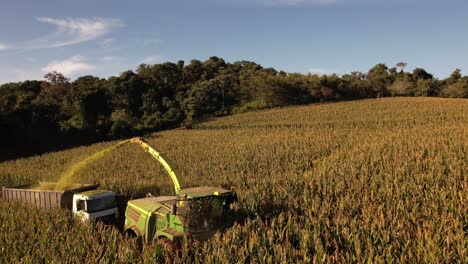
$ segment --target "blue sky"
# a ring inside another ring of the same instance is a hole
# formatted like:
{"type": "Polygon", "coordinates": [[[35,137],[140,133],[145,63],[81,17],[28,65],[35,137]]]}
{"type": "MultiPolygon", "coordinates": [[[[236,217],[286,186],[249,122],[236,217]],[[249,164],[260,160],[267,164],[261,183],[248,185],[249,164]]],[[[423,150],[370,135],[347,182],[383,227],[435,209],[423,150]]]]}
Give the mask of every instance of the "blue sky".
{"type": "Polygon", "coordinates": [[[204,60],[211,56],[219,56],[230,62],[241,60],[249,60],[287,72],[346,73],[355,70],[366,71],[374,65],[381,62],[393,67],[399,61],[408,62],[408,71],[415,67],[422,67],[439,78],[445,78],[456,68],[462,69],[462,73],[468,75],[468,1],[464,0],[252,0],[190,0],[157,1],[85,0],[76,1],[66,0],[45,1],[0,0],[0,83],[30,79],[41,79],[46,72],[57,70],[72,78],[89,74],[105,78],[129,69],[135,70],[139,64],[183,60],[187,63],[192,59],[204,60]]]}

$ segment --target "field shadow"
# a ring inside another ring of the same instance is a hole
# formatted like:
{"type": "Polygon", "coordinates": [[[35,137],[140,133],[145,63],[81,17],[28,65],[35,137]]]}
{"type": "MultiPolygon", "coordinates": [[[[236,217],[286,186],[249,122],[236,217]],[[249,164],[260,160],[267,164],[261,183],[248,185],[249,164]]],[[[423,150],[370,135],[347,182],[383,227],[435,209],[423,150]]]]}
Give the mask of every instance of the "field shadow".
{"type": "MultiPolygon", "coordinates": [[[[12,135],[0,137],[0,146],[2,147],[2,151],[0,151],[0,162],[2,162],[39,155],[50,152],[56,152],[79,147],[88,146],[99,143],[104,143],[119,140],[124,140],[136,136],[147,138],[154,138],[160,136],[153,133],[158,132],[163,130],[158,131],[148,131],[144,133],[136,133],[127,137],[101,137],[93,135],[74,133],[62,133],[42,136],[33,138],[19,135],[12,135]]],[[[165,130],[174,129],[179,126],[165,128],[165,130]]]]}

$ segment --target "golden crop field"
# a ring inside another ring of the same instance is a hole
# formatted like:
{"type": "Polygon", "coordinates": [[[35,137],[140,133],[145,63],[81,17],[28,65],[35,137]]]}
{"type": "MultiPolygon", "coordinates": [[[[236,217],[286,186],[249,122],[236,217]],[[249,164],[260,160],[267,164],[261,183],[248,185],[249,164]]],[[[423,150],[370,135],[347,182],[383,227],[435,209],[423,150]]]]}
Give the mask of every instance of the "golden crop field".
{"type": "MultiPolygon", "coordinates": [[[[239,197],[230,216],[232,221],[225,230],[206,242],[184,241],[180,254],[171,257],[156,244],[139,246],[134,239],[127,238],[115,228],[99,226],[96,232],[90,232],[90,226],[78,223],[64,211],[46,212],[0,201],[0,263],[29,262],[130,262],[239,263],[383,262],[468,263],[468,191],[467,171],[468,165],[468,99],[410,98],[390,98],[292,107],[235,115],[202,123],[190,130],[173,130],[153,134],[147,137],[149,144],[177,164],[183,186],[235,186],[239,197]]],[[[126,198],[141,197],[148,192],[155,194],[172,194],[173,188],[169,178],[157,162],[137,145],[124,144],[76,174],[75,182],[100,182],[103,188],[115,191],[126,198]]],[[[0,185],[11,186],[43,180],[56,180],[68,167],[92,154],[118,143],[114,141],[0,163],[0,185]]]]}

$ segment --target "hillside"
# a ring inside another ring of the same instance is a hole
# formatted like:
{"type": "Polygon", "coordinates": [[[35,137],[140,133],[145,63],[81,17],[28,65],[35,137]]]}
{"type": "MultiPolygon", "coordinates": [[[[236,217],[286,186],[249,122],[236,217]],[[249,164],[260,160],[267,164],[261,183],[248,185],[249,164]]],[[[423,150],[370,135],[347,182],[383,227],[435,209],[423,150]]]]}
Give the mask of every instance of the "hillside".
{"type": "Polygon", "coordinates": [[[221,58],[214,56],[204,61],[192,60],[187,65],[183,61],[154,64],[142,64],[134,71],[129,70],[105,79],[89,75],[80,77],[72,81],[59,72],[52,72],[45,75],[42,81],[34,80],[0,85],[0,143],[2,147],[0,162],[94,143],[140,135],[185,126],[190,126],[208,117],[223,116],[257,110],[322,102],[332,102],[398,96],[468,98],[468,76],[463,76],[458,68],[446,79],[438,79],[421,68],[416,68],[411,72],[400,71],[380,63],[365,72],[354,72],[340,76],[334,74],[325,75],[288,73],[248,61],[227,62],[221,58]]]}
{"type": "MultiPolygon", "coordinates": [[[[468,164],[468,101],[463,99],[417,98],[388,98],[281,108],[235,115],[217,119],[197,125],[194,129],[164,131],[147,137],[150,144],[177,164],[183,185],[236,186],[239,198],[232,216],[235,224],[206,243],[185,242],[180,258],[184,262],[207,263],[268,262],[354,261],[387,262],[391,260],[401,262],[462,262],[467,260],[466,172],[468,164]]],[[[40,261],[75,260],[87,259],[130,262],[164,259],[164,254],[157,245],[144,246],[141,254],[135,241],[125,238],[116,230],[101,230],[94,234],[85,232],[86,228],[70,221],[64,212],[47,213],[0,201],[0,262],[15,262],[19,259],[40,261]]],[[[100,182],[104,188],[115,191],[128,198],[142,196],[149,191],[158,194],[170,194],[172,190],[170,180],[154,160],[135,145],[126,144],[81,171],[75,182],[100,182]]],[[[107,142],[18,160],[0,163],[0,185],[11,186],[42,180],[55,180],[73,163],[118,142],[107,142]]]]}

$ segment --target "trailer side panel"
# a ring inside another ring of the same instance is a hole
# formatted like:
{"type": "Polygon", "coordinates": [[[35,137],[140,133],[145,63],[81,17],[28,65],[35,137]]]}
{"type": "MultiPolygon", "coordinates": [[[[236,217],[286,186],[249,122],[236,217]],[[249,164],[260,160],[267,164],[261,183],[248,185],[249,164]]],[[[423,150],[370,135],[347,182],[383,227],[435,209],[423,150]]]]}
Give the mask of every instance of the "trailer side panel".
{"type": "Polygon", "coordinates": [[[2,187],[0,196],[5,200],[8,201],[18,201],[33,207],[48,209],[59,208],[63,208],[71,210],[73,201],[73,195],[76,193],[97,189],[99,185],[95,184],[90,185],[84,185],[76,186],[75,188],[62,191],[42,190],[32,189],[31,186],[22,186],[14,188],[6,188],[2,187]]]}

